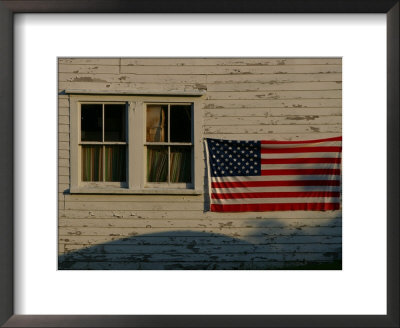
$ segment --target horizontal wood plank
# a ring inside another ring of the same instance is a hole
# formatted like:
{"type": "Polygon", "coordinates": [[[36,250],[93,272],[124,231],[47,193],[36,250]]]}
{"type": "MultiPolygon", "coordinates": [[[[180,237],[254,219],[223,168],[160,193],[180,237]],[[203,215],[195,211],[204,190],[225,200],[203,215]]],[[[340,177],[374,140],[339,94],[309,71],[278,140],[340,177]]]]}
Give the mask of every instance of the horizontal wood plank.
{"type": "Polygon", "coordinates": [[[206,262],[212,260],[222,262],[228,261],[247,262],[286,261],[326,261],[337,256],[335,252],[313,253],[301,253],[297,252],[287,253],[279,253],[275,252],[267,253],[258,253],[244,254],[240,253],[226,254],[215,254],[211,255],[207,254],[160,254],[156,253],[148,254],[90,254],[90,257],[85,254],[78,253],[69,253],[64,256],[65,260],[70,261],[82,261],[89,262],[94,261],[117,262],[162,262],[169,262],[204,261],[206,262]]]}
{"type": "Polygon", "coordinates": [[[191,83],[198,83],[203,85],[206,83],[207,77],[204,75],[163,75],[159,74],[151,75],[127,74],[106,74],[102,73],[96,74],[87,74],[75,73],[69,72],[71,73],[59,73],[59,82],[61,87],[61,82],[86,82],[93,83],[91,82],[122,83],[120,82],[128,83],[151,83],[155,84],[176,83],[182,84],[191,83]]]}
{"type": "MultiPolygon", "coordinates": [[[[182,91],[205,90],[209,92],[252,92],[257,93],[262,92],[266,93],[282,91],[284,92],[297,91],[329,91],[340,92],[343,84],[339,81],[333,82],[282,82],[272,81],[264,83],[255,83],[251,82],[243,83],[209,83],[205,84],[193,82],[189,83],[180,82],[164,84],[166,83],[136,82],[138,83],[123,82],[120,80],[116,81],[112,76],[112,80],[106,79],[99,81],[98,76],[82,78],[74,81],[59,81],[59,90],[73,89],[108,90],[124,91],[131,90],[138,93],[141,91],[147,93],[150,91],[164,92],[182,91]]],[[[72,74],[68,77],[72,79],[72,74]]]]}
{"type": "MultiPolygon", "coordinates": [[[[210,260],[206,262],[202,261],[192,262],[188,261],[184,262],[134,262],[130,261],[126,262],[107,262],[103,261],[99,262],[89,262],[85,261],[81,262],[77,261],[63,261],[59,269],[68,270],[150,270],[259,270],[288,269],[301,267],[307,264],[307,262],[290,261],[246,262],[243,261],[239,262],[235,261],[231,262],[227,261],[223,262],[210,260]]],[[[318,262],[330,262],[333,260],[329,259],[327,260],[318,262]]]]}
{"type": "MultiPolygon", "coordinates": [[[[306,129],[305,131],[301,131],[289,133],[285,133],[281,131],[275,130],[268,130],[271,131],[268,135],[256,132],[244,131],[236,131],[234,139],[238,140],[272,140],[289,141],[308,140],[328,138],[336,137],[342,133],[340,132],[321,132],[317,129],[313,130],[306,129]]],[[[230,133],[226,133],[215,131],[209,132],[205,130],[204,138],[233,139],[230,133]]]]}
{"type": "Polygon", "coordinates": [[[66,114],[68,114],[68,109],[70,105],[69,100],[69,98],[63,97],[61,98],[59,95],[58,101],[58,105],[59,111],[61,110],[65,111],[64,110],[67,112],[63,112],[64,116],[66,114]]]}
{"type": "Polygon", "coordinates": [[[119,228],[110,227],[104,228],[94,227],[59,227],[59,236],[66,236],[76,235],[80,236],[110,236],[128,237],[140,235],[155,235],[160,234],[166,236],[197,236],[200,234],[208,234],[214,236],[222,235],[231,237],[242,238],[266,236],[289,236],[293,235],[297,236],[302,235],[310,235],[317,236],[321,235],[326,236],[341,236],[342,227],[338,226],[326,227],[307,227],[283,227],[275,228],[271,227],[255,228],[234,228],[230,227],[210,228],[195,228],[193,227],[189,229],[185,227],[182,228],[176,227],[170,229],[164,228],[156,228],[152,227],[144,228],[119,228]]]}
{"type": "Polygon", "coordinates": [[[70,121],[69,120],[69,116],[65,115],[59,115],[58,118],[58,124],[65,124],[69,125],[70,121]]]}
{"type": "Polygon", "coordinates": [[[328,82],[321,81],[311,82],[278,82],[270,81],[272,82],[260,83],[255,82],[239,83],[229,83],[225,84],[217,83],[207,83],[207,91],[210,92],[263,92],[286,91],[313,91],[311,90],[321,91],[332,90],[337,91],[342,89],[342,81],[328,82]]]}
{"type": "Polygon", "coordinates": [[[61,167],[69,167],[70,162],[69,161],[68,159],[58,159],[58,166],[61,167]]]}
{"type": "Polygon", "coordinates": [[[58,68],[58,72],[61,73],[68,73],[70,72],[76,74],[102,73],[106,73],[119,74],[120,72],[120,67],[116,65],[115,66],[107,65],[81,65],[69,64],[67,65],[59,65],[58,68]]]}
{"type": "Polygon", "coordinates": [[[289,91],[284,90],[280,91],[254,92],[247,91],[237,92],[239,91],[221,92],[213,92],[207,91],[206,98],[208,100],[242,100],[273,99],[337,99],[341,99],[342,90],[334,90],[322,91],[318,90],[306,91],[303,90],[299,91],[289,91]]]}
{"type": "Polygon", "coordinates": [[[327,108],[342,107],[342,99],[301,99],[291,100],[263,99],[258,99],[256,100],[213,100],[205,101],[203,108],[208,109],[231,108],[264,108],[271,107],[275,108],[280,107],[286,108],[290,107],[297,108],[307,107],[316,108],[316,107],[320,108],[329,107],[327,108]]]}
{"type": "Polygon", "coordinates": [[[287,125],[341,125],[342,121],[342,116],[329,116],[307,115],[290,115],[292,116],[280,117],[248,117],[244,116],[240,117],[227,117],[229,116],[221,117],[204,117],[204,126],[227,126],[256,125],[260,126],[265,125],[279,125],[277,126],[287,125]]]}
{"type": "Polygon", "coordinates": [[[108,66],[109,65],[113,66],[120,65],[121,61],[121,58],[58,58],[58,62],[59,66],[66,65],[104,65],[108,66]]]}
{"type": "Polygon", "coordinates": [[[107,228],[111,227],[116,228],[220,228],[224,227],[233,228],[254,228],[254,229],[266,227],[280,228],[293,227],[297,228],[306,227],[334,227],[341,226],[342,222],[341,218],[329,219],[284,219],[280,220],[270,219],[261,220],[253,219],[242,220],[234,219],[222,219],[218,220],[212,219],[177,219],[173,220],[159,219],[137,219],[133,218],[127,219],[116,218],[106,219],[65,219],[61,218],[58,223],[59,227],[72,227],[77,228],[81,227],[102,228],[107,228]]]}
{"type": "Polygon", "coordinates": [[[187,65],[183,66],[171,66],[167,65],[163,66],[147,66],[130,65],[126,66],[120,66],[120,74],[132,74],[151,75],[155,74],[170,75],[192,75],[233,75],[270,74],[311,74],[334,73],[341,73],[341,65],[265,65],[253,66],[249,65],[245,66],[219,66],[213,65],[191,66],[187,65]]]}
{"type": "Polygon", "coordinates": [[[306,119],[310,116],[314,117],[315,116],[321,117],[322,116],[342,116],[342,108],[314,108],[292,107],[290,108],[224,108],[210,109],[204,110],[204,119],[215,117],[281,117],[290,116],[303,117],[306,119]]]}
{"type": "MultiPolygon", "coordinates": [[[[269,136],[271,134],[279,134],[284,132],[286,134],[290,133],[297,134],[303,133],[304,134],[316,132],[317,133],[333,133],[340,136],[342,132],[341,125],[321,125],[313,124],[311,125],[269,125],[265,126],[259,125],[222,126],[221,125],[211,126],[205,126],[204,129],[205,134],[214,135],[212,134],[223,135],[228,135],[249,134],[258,134],[263,136],[263,139],[270,139],[269,136]]],[[[319,139],[318,135],[315,135],[312,139],[319,139]]],[[[259,137],[255,139],[260,139],[260,135],[259,137]]]]}
{"type": "Polygon", "coordinates": [[[59,236],[59,242],[67,245],[81,245],[84,243],[88,245],[97,245],[111,242],[126,245],[178,245],[194,243],[201,245],[240,244],[246,244],[250,243],[254,245],[275,243],[276,244],[294,244],[305,243],[310,244],[314,243],[333,244],[340,244],[342,240],[341,236],[321,236],[308,235],[276,236],[261,236],[245,239],[243,239],[227,236],[202,235],[200,234],[196,236],[138,236],[123,238],[119,236],[85,236],[79,235],[59,236]]]}
{"type": "Polygon", "coordinates": [[[258,74],[228,75],[207,75],[207,83],[217,84],[230,83],[270,83],[271,85],[275,83],[290,82],[312,82],[310,81],[319,82],[338,82],[342,81],[342,77],[341,73],[332,73],[306,74],[258,74]]]}
{"type": "Polygon", "coordinates": [[[341,58],[269,58],[263,57],[265,58],[121,58],[121,65],[142,66],[162,66],[166,65],[171,66],[184,66],[188,65],[193,66],[197,65],[202,66],[208,65],[223,66],[255,66],[253,65],[261,66],[303,65],[341,65],[341,58]]]}
{"type": "MultiPolygon", "coordinates": [[[[99,210],[94,207],[87,210],[66,210],[59,213],[59,218],[82,219],[87,218],[98,219],[123,218],[146,219],[171,219],[175,220],[180,219],[191,219],[195,220],[202,219],[222,220],[252,220],[275,219],[333,219],[342,217],[342,213],[340,210],[336,211],[295,211],[273,212],[260,212],[254,213],[250,212],[234,213],[211,212],[207,209],[198,209],[200,210],[189,209],[185,211],[164,210],[164,211],[148,209],[150,210],[99,210]]],[[[100,197],[106,195],[99,195],[99,201],[109,201],[109,199],[100,197]]],[[[160,198],[152,196],[154,202],[160,201],[160,198]]],[[[125,194],[123,199],[131,202],[131,198],[125,198],[125,194]]],[[[70,195],[65,195],[66,203],[70,195]]],[[[87,198],[83,198],[81,202],[87,202],[87,198]]],[[[64,184],[60,187],[69,187],[64,184]]],[[[78,195],[82,197],[87,195],[78,195]]],[[[90,195],[95,197],[98,195],[90,195]]],[[[134,195],[131,196],[136,199],[134,195]]]]}
{"type": "Polygon", "coordinates": [[[235,75],[231,74],[223,75],[195,75],[197,74],[188,75],[184,74],[180,75],[158,74],[151,75],[135,74],[118,74],[96,73],[85,74],[68,72],[69,73],[59,73],[59,83],[64,82],[95,82],[118,83],[150,83],[155,84],[176,83],[181,84],[192,83],[196,83],[201,85],[231,83],[235,84],[240,83],[267,83],[271,85],[278,84],[285,82],[342,82],[342,77],[341,73],[327,73],[305,74],[241,74],[235,75]]]}
{"type": "Polygon", "coordinates": [[[61,244],[66,253],[76,252],[82,255],[89,254],[150,254],[154,253],[171,254],[206,254],[210,255],[217,254],[229,254],[268,253],[274,252],[279,253],[287,253],[298,252],[303,253],[308,252],[313,253],[318,252],[322,253],[327,252],[336,252],[341,249],[342,244],[323,244],[319,243],[309,244],[279,244],[273,243],[260,245],[242,244],[228,244],[206,245],[200,245],[193,243],[182,245],[131,245],[127,244],[123,245],[119,244],[108,243],[103,245],[87,246],[89,245],[67,245],[61,244]]]}

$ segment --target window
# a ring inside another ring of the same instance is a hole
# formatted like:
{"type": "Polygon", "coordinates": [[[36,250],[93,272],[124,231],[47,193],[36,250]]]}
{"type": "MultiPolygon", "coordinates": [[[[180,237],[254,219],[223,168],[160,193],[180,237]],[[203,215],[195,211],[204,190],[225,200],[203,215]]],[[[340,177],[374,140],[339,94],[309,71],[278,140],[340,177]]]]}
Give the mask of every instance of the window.
{"type": "Polygon", "coordinates": [[[173,97],[105,96],[70,94],[71,115],[70,137],[71,169],[71,193],[168,193],[197,194],[202,192],[202,178],[204,171],[204,160],[202,150],[201,124],[197,100],[192,97],[173,97]]]}
{"type": "Polygon", "coordinates": [[[80,140],[79,144],[81,159],[81,182],[126,182],[126,154],[127,150],[126,133],[126,106],[124,103],[120,104],[90,103],[82,103],[80,107],[80,140]]]}
{"type": "Polygon", "coordinates": [[[148,183],[166,183],[170,184],[183,183],[192,183],[192,164],[192,108],[191,104],[146,104],[146,152],[147,158],[146,177],[148,183]]]}

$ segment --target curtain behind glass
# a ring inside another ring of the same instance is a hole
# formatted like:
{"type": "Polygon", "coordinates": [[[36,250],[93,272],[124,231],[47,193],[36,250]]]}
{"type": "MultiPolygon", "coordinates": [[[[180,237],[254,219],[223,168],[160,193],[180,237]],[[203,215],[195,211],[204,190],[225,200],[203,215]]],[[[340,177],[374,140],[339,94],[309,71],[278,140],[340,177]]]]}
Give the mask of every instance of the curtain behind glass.
{"type": "Polygon", "coordinates": [[[171,159],[170,164],[170,182],[174,183],[183,182],[187,182],[185,183],[191,182],[191,147],[170,147],[170,155],[171,159]]]}
{"type": "Polygon", "coordinates": [[[82,181],[103,181],[103,162],[102,157],[103,155],[102,146],[82,146],[82,181]]]}
{"type": "Polygon", "coordinates": [[[168,176],[168,147],[157,147],[149,146],[147,149],[147,182],[167,182],[168,176]]]}
{"type": "Polygon", "coordinates": [[[105,181],[112,181],[121,182],[126,180],[126,146],[105,146],[105,181]]]}

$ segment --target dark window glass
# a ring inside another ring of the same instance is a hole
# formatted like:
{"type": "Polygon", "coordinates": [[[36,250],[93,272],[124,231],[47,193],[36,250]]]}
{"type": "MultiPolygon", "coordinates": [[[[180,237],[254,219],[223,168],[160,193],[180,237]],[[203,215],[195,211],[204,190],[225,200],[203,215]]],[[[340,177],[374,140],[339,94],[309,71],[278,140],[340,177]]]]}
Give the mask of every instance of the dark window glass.
{"type": "Polygon", "coordinates": [[[148,105],[146,112],[146,141],[151,142],[167,142],[168,136],[168,106],[162,105],[148,105]]]}
{"type": "Polygon", "coordinates": [[[102,141],[102,104],[81,104],[81,141],[102,141]]]}
{"type": "Polygon", "coordinates": [[[170,105],[170,142],[191,142],[191,105],[170,105]]]}
{"type": "Polygon", "coordinates": [[[167,182],[168,178],[168,147],[157,147],[149,146],[147,149],[147,182],[167,182]]]}
{"type": "Polygon", "coordinates": [[[184,182],[188,183],[191,182],[191,147],[170,147],[170,182],[176,183],[180,182],[184,182]]]}
{"type": "Polygon", "coordinates": [[[126,128],[125,117],[126,117],[125,112],[125,104],[110,104],[105,106],[105,111],[104,115],[105,125],[105,131],[104,141],[125,141],[126,139],[125,132],[126,128]]]}

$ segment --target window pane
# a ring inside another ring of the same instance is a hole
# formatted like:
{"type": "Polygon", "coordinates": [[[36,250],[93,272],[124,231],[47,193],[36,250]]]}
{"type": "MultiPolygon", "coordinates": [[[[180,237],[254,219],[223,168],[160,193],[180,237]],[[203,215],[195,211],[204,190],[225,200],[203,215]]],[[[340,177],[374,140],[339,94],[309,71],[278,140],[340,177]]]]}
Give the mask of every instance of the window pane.
{"type": "Polygon", "coordinates": [[[147,182],[167,182],[168,176],[168,147],[153,147],[149,146],[147,149],[147,182]]]}
{"type": "Polygon", "coordinates": [[[105,181],[117,181],[121,182],[126,181],[126,146],[121,146],[105,146],[105,181]]]}
{"type": "Polygon", "coordinates": [[[171,147],[170,152],[171,159],[170,164],[170,182],[191,182],[191,147],[171,147]]]}
{"type": "Polygon", "coordinates": [[[164,105],[148,105],[146,113],[146,140],[149,142],[166,142],[168,138],[168,106],[164,105]]]}
{"type": "Polygon", "coordinates": [[[170,142],[191,142],[191,105],[170,105],[170,142]]]}
{"type": "Polygon", "coordinates": [[[102,104],[81,104],[81,141],[102,141],[102,104]]]}
{"type": "Polygon", "coordinates": [[[105,129],[104,127],[105,132],[104,141],[125,141],[125,129],[126,125],[125,120],[125,104],[110,104],[105,106],[105,120],[104,125],[105,123],[105,129]]]}
{"type": "Polygon", "coordinates": [[[82,146],[82,181],[103,181],[103,174],[102,176],[103,171],[102,146],[82,146]]]}

